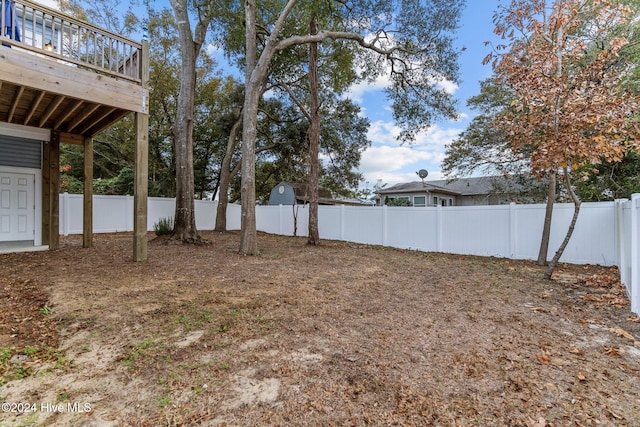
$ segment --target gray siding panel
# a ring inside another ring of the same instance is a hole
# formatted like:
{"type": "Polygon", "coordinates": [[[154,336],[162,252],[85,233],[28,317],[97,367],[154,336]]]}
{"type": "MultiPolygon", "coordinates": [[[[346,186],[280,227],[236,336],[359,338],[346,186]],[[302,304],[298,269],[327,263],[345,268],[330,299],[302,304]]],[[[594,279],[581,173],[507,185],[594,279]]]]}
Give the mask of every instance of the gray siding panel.
{"type": "Polygon", "coordinates": [[[22,138],[3,135],[0,135],[0,165],[9,166],[30,168],[41,169],[42,160],[41,158],[42,154],[41,141],[22,138]]]}

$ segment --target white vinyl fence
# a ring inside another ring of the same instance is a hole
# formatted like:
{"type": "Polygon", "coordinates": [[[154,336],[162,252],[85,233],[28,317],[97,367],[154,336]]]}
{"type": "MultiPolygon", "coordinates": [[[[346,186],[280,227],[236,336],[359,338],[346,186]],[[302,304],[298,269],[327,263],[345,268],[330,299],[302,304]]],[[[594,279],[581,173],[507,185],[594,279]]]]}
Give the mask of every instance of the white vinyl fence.
{"type": "MultiPolygon", "coordinates": [[[[444,207],[424,207],[319,206],[319,228],[320,238],[427,251],[521,259],[537,259],[545,211],[545,205],[510,205],[492,206],[444,207]]],[[[627,200],[583,204],[574,233],[560,261],[578,264],[594,264],[619,267],[622,282],[626,285],[631,302],[631,311],[640,314],[640,193],[627,200]]],[[[94,225],[95,233],[133,231],[133,198],[129,196],[106,196],[94,195],[94,225]]],[[[257,229],[272,234],[293,235],[296,223],[298,236],[307,236],[308,208],[304,206],[256,206],[257,229]]],[[[60,195],[60,232],[66,234],[82,234],[82,195],[65,194],[60,195]]],[[[563,239],[573,214],[573,204],[557,204],[554,208],[549,257],[553,255],[563,239]]],[[[175,199],[148,198],[148,231],[162,218],[173,217],[175,208],[175,199]]],[[[196,223],[199,230],[210,230],[214,228],[217,202],[196,200],[196,223]]],[[[240,229],[240,205],[229,205],[227,212],[227,229],[234,230],[240,229]]]]}

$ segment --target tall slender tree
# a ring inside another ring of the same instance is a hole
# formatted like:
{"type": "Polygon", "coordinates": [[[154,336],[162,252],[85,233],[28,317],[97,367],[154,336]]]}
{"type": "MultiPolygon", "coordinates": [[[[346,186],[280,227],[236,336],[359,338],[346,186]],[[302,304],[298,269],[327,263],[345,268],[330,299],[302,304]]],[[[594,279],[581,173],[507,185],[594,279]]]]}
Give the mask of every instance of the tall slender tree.
{"type": "MultiPolygon", "coordinates": [[[[496,17],[496,32],[509,42],[493,63],[494,70],[501,81],[508,85],[514,93],[513,108],[500,116],[496,122],[515,148],[532,146],[531,165],[537,173],[561,174],[567,192],[574,204],[574,214],[566,235],[545,272],[545,277],[550,278],[571,236],[579,214],[581,202],[574,190],[573,173],[586,164],[621,161],[628,149],[637,148],[639,97],[626,83],[631,67],[619,53],[629,42],[621,28],[630,28],[633,10],[612,0],[512,0],[510,7],[496,17]]],[[[591,171],[582,169],[582,178],[586,178],[591,171]]]]}
{"type": "Polygon", "coordinates": [[[178,97],[176,118],[173,124],[172,133],[176,162],[176,205],[172,237],[181,241],[197,243],[203,241],[196,227],[194,195],[195,191],[194,176],[194,145],[193,140],[194,110],[196,83],[196,63],[207,34],[207,30],[214,16],[216,6],[214,2],[190,2],[190,0],[169,0],[175,15],[181,55],[180,88],[178,97]],[[190,12],[194,13],[197,18],[196,27],[192,29],[190,12]]]}

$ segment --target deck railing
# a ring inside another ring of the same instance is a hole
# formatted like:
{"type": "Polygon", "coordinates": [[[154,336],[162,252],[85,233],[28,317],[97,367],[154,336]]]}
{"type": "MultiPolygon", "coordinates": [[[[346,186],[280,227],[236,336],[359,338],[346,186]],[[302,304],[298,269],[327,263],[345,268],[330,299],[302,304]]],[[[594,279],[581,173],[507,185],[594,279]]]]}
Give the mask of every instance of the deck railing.
{"type": "Polygon", "coordinates": [[[128,39],[39,4],[26,0],[0,0],[0,39],[2,46],[22,49],[79,67],[108,75],[112,77],[125,79],[140,83],[140,61],[142,49],[141,44],[128,39]]]}

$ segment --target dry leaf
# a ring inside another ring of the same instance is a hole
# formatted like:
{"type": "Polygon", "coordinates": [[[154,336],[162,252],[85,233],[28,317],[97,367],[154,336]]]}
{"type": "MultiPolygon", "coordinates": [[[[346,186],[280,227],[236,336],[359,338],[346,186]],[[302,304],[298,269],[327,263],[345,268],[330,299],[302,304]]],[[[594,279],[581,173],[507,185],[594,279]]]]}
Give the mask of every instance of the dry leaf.
{"type": "Polygon", "coordinates": [[[615,413],[609,409],[609,412],[611,415],[613,417],[620,420],[621,419],[623,418],[619,415],[615,413]]]}
{"type": "Polygon", "coordinates": [[[582,355],[583,353],[583,351],[577,348],[570,350],[570,353],[578,355],[582,355]]]}
{"type": "Polygon", "coordinates": [[[609,330],[619,336],[624,336],[624,337],[629,339],[635,341],[635,339],[633,335],[626,331],[620,328],[610,328],[609,330]]]}
{"type": "Polygon", "coordinates": [[[577,378],[581,381],[586,381],[586,376],[581,372],[580,371],[577,375],[577,378]]]}
{"type": "Polygon", "coordinates": [[[633,317],[628,317],[627,320],[635,323],[640,323],[640,318],[639,316],[635,316],[633,317]]]}
{"type": "Polygon", "coordinates": [[[550,360],[548,356],[544,355],[539,355],[537,358],[537,359],[540,363],[547,364],[551,361],[550,360]]]}
{"type": "Polygon", "coordinates": [[[612,357],[621,357],[620,353],[619,352],[619,347],[615,346],[607,347],[609,346],[604,346],[604,353],[612,357]]]}

